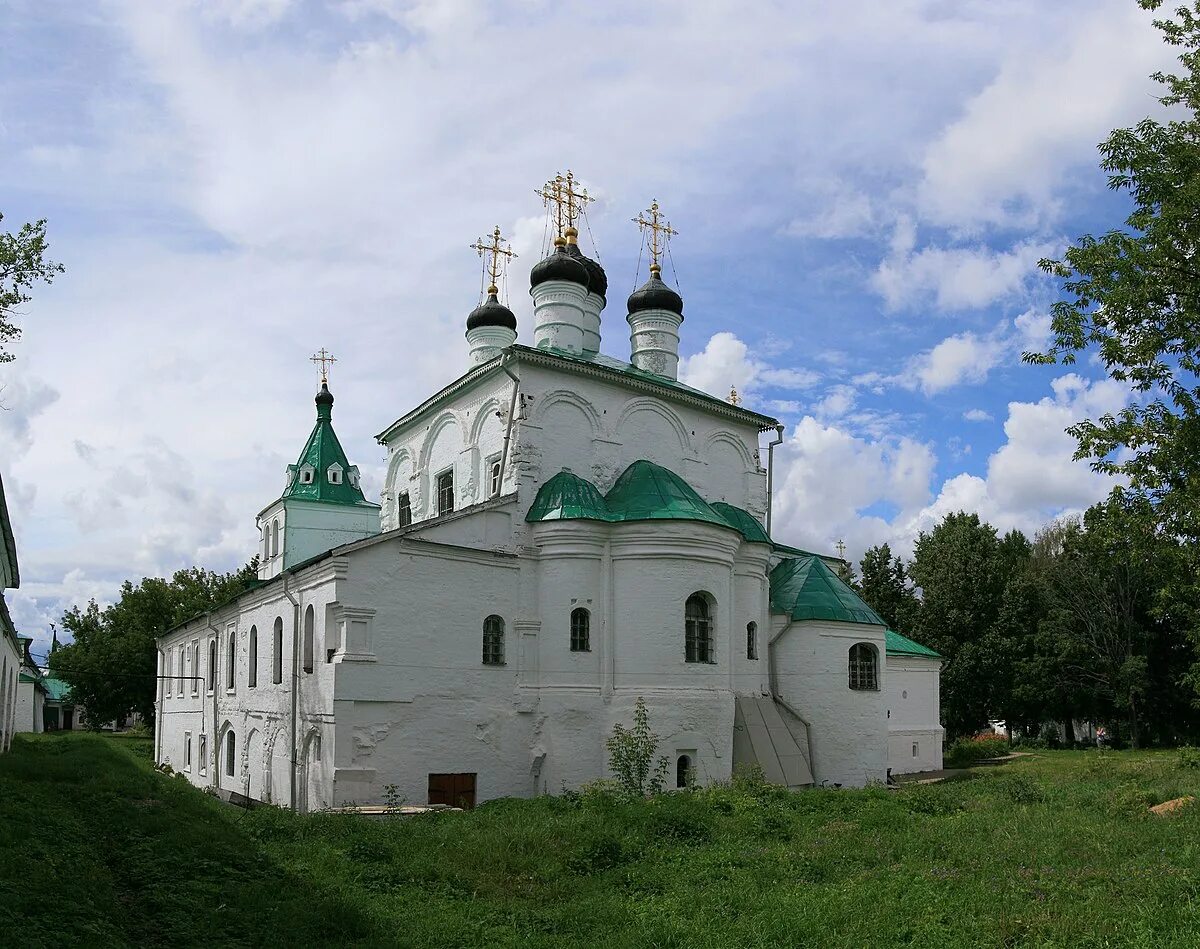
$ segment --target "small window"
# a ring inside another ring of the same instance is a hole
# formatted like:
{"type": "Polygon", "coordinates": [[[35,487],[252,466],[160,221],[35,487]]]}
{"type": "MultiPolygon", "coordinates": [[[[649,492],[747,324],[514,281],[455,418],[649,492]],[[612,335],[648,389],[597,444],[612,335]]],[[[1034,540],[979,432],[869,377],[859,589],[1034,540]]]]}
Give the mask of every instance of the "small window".
{"type": "Polygon", "coordinates": [[[178,675],[176,693],[180,696],[184,695],[185,671],[185,655],[188,647],[184,646],[177,651],[178,675]]]}
{"type": "Polygon", "coordinates": [[[300,478],[301,483],[306,485],[313,483],[315,471],[307,465],[301,469],[300,478]]]}
{"type": "Polygon", "coordinates": [[[501,466],[500,461],[497,457],[489,463],[488,490],[488,498],[496,497],[500,494],[501,482],[501,466]]]}
{"type": "Polygon", "coordinates": [[[279,540],[279,523],[278,519],[273,519],[271,527],[271,558],[278,556],[280,547],[279,540]]]}
{"type": "Polygon", "coordinates": [[[328,469],[327,475],[331,484],[337,485],[342,483],[342,470],[339,466],[335,464],[328,469]]]}
{"type": "Polygon", "coordinates": [[[712,624],[710,608],[707,597],[701,593],[695,593],[687,599],[685,606],[685,658],[687,662],[712,662],[712,624]]]}
{"type": "Polygon", "coordinates": [[[234,690],[236,683],[236,634],[231,631],[228,636],[227,653],[226,690],[234,690]]]}
{"type": "Polygon", "coordinates": [[[281,617],[277,617],[274,624],[273,639],[273,652],[272,656],[273,666],[273,671],[272,681],[277,684],[282,683],[283,655],[283,622],[281,617]]]}
{"type": "Polygon", "coordinates": [[[208,759],[207,740],[206,735],[201,734],[199,741],[199,773],[203,775],[207,774],[207,763],[208,759]]]}
{"type": "Polygon", "coordinates": [[[190,771],[192,763],[192,736],[190,732],[185,732],[184,737],[184,751],[183,758],[184,770],[190,771]]]}
{"type": "Polygon", "coordinates": [[[575,608],[571,614],[570,647],[571,652],[590,652],[590,612],[584,608],[575,608]]]}
{"type": "Polygon", "coordinates": [[[227,733],[226,746],[226,765],[225,772],[227,776],[232,777],[236,774],[236,760],[235,733],[231,730],[227,733]]]}
{"type": "Polygon", "coordinates": [[[314,667],[314,637],[315,615],[314,607],[310,604],[305,613],[303,638],[303,671],[308,674],[312,674],[314,667]]]}
{"type": "Polygon", "coordinates": [[[397,526],[401,528],[409,526],[412,522],[412,514],[410,496],[408,492],[402,492],[397,499],[397,526]]]}
{"type": "Polygon", "coordinates": [[[349,472],[347,478],[351,486],[356,489],[359,487],[360,481],[360,474],[357,467],[352,467],[349,472]]]}
{"type": "Polygon", "coordinates": [[[438,475],[436,479],[437,503],[437,514],[442,515],[452,513],[454,509],[454,479],[452,469],[438,475]]]}
{"type": "Polygon", "coordinates": [[[199,660],[200,658],[198,641],[194,641],[192,645],[192,666],[189,672],[189,676],[191,683],[191,692],[193,696],[198,695],[201,676],[199,660]]]}
{"type": "Polygon", "coordinates": [[[249,636],[248,661],[248,687],[253,688],[257,686],[258,644],[258,635],[256,626],[252,625],[249,636]]]}
{"type": "Polygon", "coordinates": [[[217,662],[217,644],[215,639],[210,639],[209,646],[207,677],[207,691],[211,694],[215,689],[217,662]]]}
{"type": "Polygon", "coordinates": [[[878,691],[877,654],[875,647],[868,643],[857,643],[852,646],[849,653],[849,688],[853,690],[878,691]]]}
{"type": "Polygon", "coordinates": [[[676,787],[681,789],[686,788],[691,786],[693,782],[693,768],[691,759],[689,755],[683,754],[678,757],[676,771],[676,787]]]}
{"type": "Polygon", "coordinates": [[[747,658],[751,660],[758,660],[757,637],[757,625],[754,621],[747,625],[747,658]]]}
{"type": "Polygon", "coordinates": [[[490,615],[485,619],[483,628],[482,661],[486,665],[504,665],[504,621],[499,615],[490,615]]]}
{"type": "Polygon", "coordinates": [[[912,742],[912,757],[916,759],[919,755],[919,742],[912,742]]]}

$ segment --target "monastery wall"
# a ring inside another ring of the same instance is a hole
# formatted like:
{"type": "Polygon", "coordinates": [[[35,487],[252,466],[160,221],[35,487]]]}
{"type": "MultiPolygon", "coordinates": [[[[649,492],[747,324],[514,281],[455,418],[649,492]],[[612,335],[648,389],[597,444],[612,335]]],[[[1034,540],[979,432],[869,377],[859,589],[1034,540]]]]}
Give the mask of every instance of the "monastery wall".
{"type": "Polygon", "coordinates": [[[939,770],[943,767],[943,729],[940,723],[940,696],[939,685],[941,661],[933,658],[893,655],[886,659],[885,698],[888,710],[889,767],[894,774],[939,770]]]}

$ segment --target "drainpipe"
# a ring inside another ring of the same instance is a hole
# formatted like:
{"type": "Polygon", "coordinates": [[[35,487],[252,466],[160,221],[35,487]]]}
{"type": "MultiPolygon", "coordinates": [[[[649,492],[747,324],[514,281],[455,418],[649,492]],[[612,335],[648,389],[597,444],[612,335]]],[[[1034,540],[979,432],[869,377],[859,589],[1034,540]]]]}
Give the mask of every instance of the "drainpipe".
{"type": "Polygon", "coordinates": [[[296,812],[297,800],[296,774],[297,770],[297,719],[299,682],[298,667],[299,613],[299,604],[288,588],[289,574],[283,573],[283,593],[293,606],[293,660],[291,677],[292,681],[290,704],[290,808],[296,812]]]}
{"type": "Polygon", "coordinates": [[[768,476],[767,489],[768,493],[766,517],[766,534],[771,537],[773,500],[773,448],[783,441],[784,425],[775,425],[776,439],[768,443],[768,476]]]}
{"type": "Polygon", "coordinates": [[[515,417],[515,413],[519,387],[519,378],[508,367],[515,358],[510,350],[501,359],[500,368],[513,380],[513,387],[508,416],[506,431],[504,439],[499,477],[499,484],[503,485],[509,453],[510,441],[515,417]]]}

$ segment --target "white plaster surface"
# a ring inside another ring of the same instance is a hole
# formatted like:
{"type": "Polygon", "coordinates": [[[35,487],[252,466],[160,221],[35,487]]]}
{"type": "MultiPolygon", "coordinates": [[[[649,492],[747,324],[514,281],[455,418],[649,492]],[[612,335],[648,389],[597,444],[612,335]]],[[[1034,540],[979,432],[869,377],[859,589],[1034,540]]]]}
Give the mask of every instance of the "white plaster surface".
{"type": "Polygon", "coordinates": [[[888,719],[889,741],[888,765],[893,774],[940,770],[943,766],[943,729],[940,723],[940,696],[939,685],[941,661],[937,659],[897,655],[887,656],[885,694],[889,715],[888,719]]]}

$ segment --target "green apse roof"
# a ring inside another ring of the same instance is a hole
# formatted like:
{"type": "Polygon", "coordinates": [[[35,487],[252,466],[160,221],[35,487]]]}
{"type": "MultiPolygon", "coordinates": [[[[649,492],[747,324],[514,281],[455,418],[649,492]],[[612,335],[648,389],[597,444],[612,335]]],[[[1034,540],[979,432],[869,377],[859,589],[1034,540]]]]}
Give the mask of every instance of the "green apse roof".
{"type": "Polygon", "coordinates": [[[928,658],[941,658],[939,653],[912,640],[888,628],[886,632],[886,653],[890,655],[907,655],[928,658]]]}
{"type": "Polygon", "coordinates": [[[700,521],[736,530],[751,542],[770,543],[765,532],[749,512],[723,502],[709,504],[683,479],[668,469],[645,460],[640,460],[630,464],[605,496],[593,484],[567,471],[559,472],[542,485],[527,515],[527,521],[586,519],[617,522],[663,519],[700,521]]]}
{"type": "Polygon", "coordinates": [[[47,693],[47,698],[52,701],[70,701],[70,690],[68,685],[61,680],[52,677],[48,677],[43,680],[47,693]]]}
{"type": "Polygon", "coordinates": [[[793,620],[817,619],[885,626],[884,621],[818,556],[782,560],[770,573],[770,602],[773,610],[789,614],[793,620]]]}
{"type": "Polygon", "coordinates": [[[323,382],[320,391],[316,396],[317,422],[296,464],[289,467],[290,482],[281,497],[346,504],[369,504],[359,487],[350,478],[351,466],[334,431],[331,420],[333,397],[323,382]],[[341,476],[338,483],[331,482],[328,469],[335,464],[341,467],[341,476]],[[306,464],[313,468],[313,477],[310,483],[302,483],[301,470],[306,464]]]}

